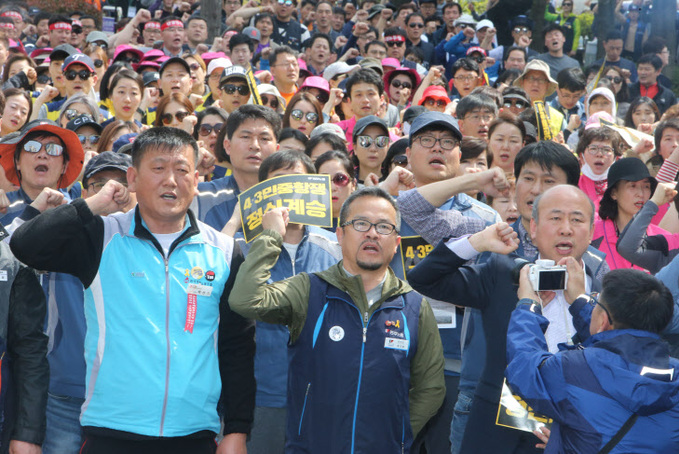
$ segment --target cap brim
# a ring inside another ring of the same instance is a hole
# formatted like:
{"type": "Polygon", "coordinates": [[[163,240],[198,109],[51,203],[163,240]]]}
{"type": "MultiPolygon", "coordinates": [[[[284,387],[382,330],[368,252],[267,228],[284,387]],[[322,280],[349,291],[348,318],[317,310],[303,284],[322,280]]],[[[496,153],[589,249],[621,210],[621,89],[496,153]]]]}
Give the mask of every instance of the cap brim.
{"type": "Polygon", "coordinates": [[[29,133],[37,131],[43,131],[51,133],[59,137],[65,145],[68,158],[68,162],[66,170],[58,182],[58,189],[66,188],[76,181],[83,167],[84,161],[84,151],[80,142],[76,134],[72,131],[49,124],[37,126],[18,135],[5,143],[0,143],[0,164],[5,171],[6,177],[13,184],[20,186],[20,181],[16,171],[14,160],[14,156],[17,144],[21,142],[29,133]]]}

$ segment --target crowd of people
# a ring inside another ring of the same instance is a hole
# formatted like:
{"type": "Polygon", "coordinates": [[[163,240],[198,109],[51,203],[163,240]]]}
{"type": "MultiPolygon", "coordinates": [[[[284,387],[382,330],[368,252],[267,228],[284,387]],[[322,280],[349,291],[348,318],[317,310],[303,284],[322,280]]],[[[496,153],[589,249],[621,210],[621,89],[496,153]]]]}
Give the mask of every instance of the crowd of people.
{"type": "MultiPolygon", "coordinates": [[[[15,453],[413,453],[679,453],[679,320],[679,195],[679,111],[668,41],[650,26],[655,6],[648,0],[617,0],[612,18],[599,15],[597,1],[553,0],[546,5],[542,29],[536,29],[528,1],[366,0],[223,0],[220,33],[210,43],[200,1],[139,0],[116,16],[114,31],[103,25],[101,14],[51,13],[18,1],[0,5],[0,412],[0,451],[15,453]],[[245,242],[239,195],[270,178],[299,174],[330,175],[332,227],[290,223],[290,207],[276,206],[261,216],[262,235],[245,242]],[[499,424],[500,402],[509,389],[551,424],[534,430],[499,424]],[[566,271],[561,288],[540,288],[533,276],[537,259],[566,271]],[[606,26],[602,56],[588,53],[598,28],[606,26]]],[[[90,9],[103,5],[83,0],[90,9]]]]}

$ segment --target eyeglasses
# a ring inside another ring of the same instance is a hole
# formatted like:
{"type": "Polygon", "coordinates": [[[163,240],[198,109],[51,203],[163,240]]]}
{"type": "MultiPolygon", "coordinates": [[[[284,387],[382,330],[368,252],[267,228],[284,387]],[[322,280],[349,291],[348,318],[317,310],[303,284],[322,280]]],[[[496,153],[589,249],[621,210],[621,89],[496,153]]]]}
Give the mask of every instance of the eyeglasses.
{"type": "Polygon", "coordinates": [[[286,63],[281,63],[274,65],[269,65],[272,67],[299,67],[299,62],[296,60],[292,61],[290,61],[286,63]]]}
{"type": "Polygon", "coordinates": [[[548,83],[548,80],[545,78],[536,77],[532,76],[529,76],[524,78],[525,81],[532,83],[544,84],[548,83]]]}
{"type": "Polygon", "coordinates": [[[610,155],[614,153],[614,149],[612,147],[608,146],[604,146],[588,145],[587,150],[592,156],[596,156],[600,154],[605,156],[606,155],[610,155]]]}
{"type": "Polygon", "coordinates": [[[49,156],[57,157],[62,155],[64,148],[62,145],[51,143],[44,144],[38,141],[34,140],[29,140],[24,144],[23,149],[24,151],[32,153],[39,153],[43,147],[49,156]]]}
{"type": "Polygon", "coordinates": [[[402,82],[397,80],[393,80],[390,85],[397,89],[402,87],[407,89],[411,89],[412,88],[412,84],[409,82],[402,82]]]}
{"type": "Polygon", "coordinates": [[[514,33],[526,33],[530,31],[527,27],[515,27],[513,30],[514,33]]]}
{"type": "Polygon", "coordinates": [[[470,82],[478,79],[478,77],[469,75],[470,76],[457,76],[453,77],[453,79],[459,82],[470,82]]]}
{"type": "Polygon", "coordinates": [[[564,7],[569,6],[573,6],[573,4],[571,3],[562,3],[563,8],[564,7]]]}
{"type": "Polygon", "coordinates": [[[517,107],[515,108],[524,109],[526,108],[530,105],[524,101],[520,100],[506,100],[508,101],[504,101],[503,106],[506,108],[517,107]]]}
{"type": "Polygon", "coordinates": [[[261,97],[262,105],[267,106],[267,105],[271,108],[275,110],[278,109],[279,105],[279,101],[275,97],[271,98],[262,95],[261,97]]]}
{"type": "Polygon", "coordinates": [[[393,41],[391,42],[387,42],[387,46],[390,47],[403,47],[404,44],[406,44],[402,41],[398,41],[394,42],[393,41]]]}
{"type": "Polygon", "coordinates": [[[483,121],[487,123],[491,122],[495,117],[494,115],[490,114],[472,114],[464,117],[464,120],[470,120],[474,122],[483,121]]]}
{"type": "Polygon", "coordinates": [[[457,139],[448,137],[437,138],[433,136],[429,135],[424,135],[416,138],[415,140],[419,140],[421,145],[426,148],[431,148],[435,146],[437,142],[440,143],[441,148],[445,150],[451,150],[458,146],[459,142],[457,139]]]}
{"type": "Polygon", "coordinates": [[[304,113],[303,111],[298,109],[294,109],[293,111],[292,109],[290,116],[297,121],[301,121],[305,117],[308,122],[313,123],[317,122],[318,118],[318,114],[311,112],[304,113]]]}
{"type": "Polygon", "coordinates": [[[140,58],[135,56],[129,56],[127,57],[122,57],[119,59],[117,60],[120,61],[135,64],[140,62],[140,58]]]}
{"type": "Polygon", "coordinates": [[[357,144],[363,148],[370,148],[374,143],[377,148],[385,148],[388,146],[389,138],[388,136],[378,136],[375,138],[368,136],[358,136],[357,140],[357,144]]]}
{"type": "Polygon", "coordinates": [[[392,159],[392,164],[399,167],[406,167],[408,164],[408,159],[406,155],[405,154],[401,154],[396,156],[392,159]]]}
{"type": "Polygon", "coordinates": [[[248,87],[243,85],[224,84],[221,88],[222,91],[229,95],[233,95],[238,90],[238,94],[244,96],[248,96],[250,95],[250,91],[248,87]]]}
{"type": "Polygon", "coordinates": [[[82,70],[78,71],[72,70],[70,70],[66,72],[65,71],[64,75],[67,80],[71,81],[75,80],[76,77],[78,77],[83,81],[85,81],[89,79],[92,74],[89,70],[82,70]]]}
{"type": "Polygon", "coordinates": [[[593,295],[587,295],[588,298],[587,303],[593,308],[597,306],[597,305],[601,307],[602,309],[606,314],[610,323],[612,319],[611,315],[607,308],[599,301],[597,297],[599,295],[596,293],[591,294],[593,295]]]}
{"type": "Polygon", "coordinates": [[[293,1],[291,0],[278,0],[278,4],[284,6],[291,6],[293,5],[293,1]]]}
{"type": "Polygon", "coordinates": [[[444,107],[448,104],[445,101],[440,99],[436,100],[431,98],[427,98],[424,104],[429,107],[433,107],[436,106],[440,107],[444,107]]]}
{"type": "Polygon", "coordinates": [[[168,125],[172,122],[173,116],[178,122],[182,122],[186,117],[190,115],[188,112],[182,111],[180,111],[173,114],[171,113],[165,113],[161,116],[161,120],[164,125],[168,125]]]}
{"type": "Polygon", "coordinates": [[[617,76],[605,76],[608,80],[616,84],[617,84],[621,83],[623,79],[621,77],[617,76]]]}
{"type": "Polygon", "coordinates": [[[103,42],[92,42],[94,43],[89,43],[106,50],[108,49],[108,44],[103,42]]]}
{"type": "Polygon", "coordinates": [[[96,68],[100,68],[104,65],[104,61],[100,59],[97,59],[93,61],[94,65],[96,68]]]}
{"type": "Polygon", "coordinates": [[[82,145],[85,145],[88,141],[91,145],[95,145],[99,142],[100,136],[96,135],[91,135],[89,136],[78,134],[78,137],[82,145]]]}
{"type": "Polygon", "coordinates": [[[479,56],[474,56],[468,57],[480,64],[481,63],[483,63],[486,59],[487,58],[481,55],[477,55],[479,56]]]}
{"type": "Polygon", "coordinates": [[[189,67],[191,71],[196,71],[201,68],[199,64],[195,63],[194,63],[189,66],[189,67]]]}
{"type": "MultiPolygon", "coordinates": [[[[87,189],[96,194],[97,193],[104,187],[109,180],[105,180],[107,181],[97,181],[89,184],[87,189]]],[[[122,179],[118,179],[114,180],[126,187],[128,186],[127,181],[122,179]]]]}
{"type": "MultiPolygon", "coordinates": [[[[63,115],[65,116],[68,121],[72,120],[82,113],[74,109],[68,109],[66,110],[65,110],[63,115]]],[[[89,118],[93,120],[91,116],[89,118]]]]}
{"type": "Polygon", "coordinates": [[[464,30],[465,28],[473,26],[470,24],[466,24],[462,23],[464,24],[459,24],[460,29],[464,30]]]}
{"type": "Polygon", "coordinates": [[[211,134],[211,132],[215,131],[215,134],[218,134],[222,128],[224,124],[225,123],[217,123],[213,125],[209,124],[201,124],[199,130],[199,135],[203,136],[207,136],[211,134]]]}
{"type": "Polygon", "coordinates": [[[425,25],[422,23],[411,23],[407,25],[409,26],[407,27],[412,28],[424,28],[425,25]]]}
{"type": "Polygon", "coordinates": [[[350,180],[349,176],[343,173],[337,173],[331,178],[332,183],[339,187],[346,187],[350,180]]]}
{"type": "Polygon", "coordinates": [[[372,223],[366,220],[358,219],[353,219],[355,220],[345,222],[342,226],[342,228],[352,224],[353,229],[359,232],[368,232],[374,226],[376,232],[381,235],[389,235],[396,230],[396,226],[392,224],[383,222],[377,223],[372,223]]]}

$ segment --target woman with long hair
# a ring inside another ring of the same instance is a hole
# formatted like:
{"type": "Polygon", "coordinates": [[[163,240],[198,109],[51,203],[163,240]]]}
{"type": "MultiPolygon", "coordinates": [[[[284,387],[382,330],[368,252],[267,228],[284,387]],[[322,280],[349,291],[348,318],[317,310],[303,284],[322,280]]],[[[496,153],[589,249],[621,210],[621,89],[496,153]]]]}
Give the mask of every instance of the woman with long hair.
{"type": "Polygon", "coordinates": [[[332,196],[333,228],[326,228],[334,232],[338,225],[340,210],[344,202],[357,187],[357,183],[353,164],[346,153],[340,151],[332,150],[324,153],[317,158],[315,163],[315,167],[318,174],[326,174],[331,176],[332,196]]]}
{"type": "Polygon", "coordinates": [[[182,129],[192,135],[194,126],[197,122],[197,118],[193,115],[194,109],[190,99],[181,93],[176,92],[163,96],[160,100],[157,110],[154,127],[172,127],[182,129]]]}
{"type": "Polygon", "coordinates": [[[309,93],[303,92],[299,92],[292,97],[287,107],[283,117],[283,128],[289,127],[300,131],[308,137],[314,128],[323,123],[322,107],[316,98],[309,93]]]}

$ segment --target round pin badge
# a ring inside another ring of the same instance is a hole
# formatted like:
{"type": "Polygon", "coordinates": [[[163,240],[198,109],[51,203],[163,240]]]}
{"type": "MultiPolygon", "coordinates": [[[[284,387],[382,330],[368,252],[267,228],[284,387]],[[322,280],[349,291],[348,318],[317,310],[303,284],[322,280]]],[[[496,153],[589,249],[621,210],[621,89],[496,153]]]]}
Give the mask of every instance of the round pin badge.
{"type": "Polygon", "coordinates": [[[337,342],[341,341],[344,337],[344,329],[340,326],[333,326],[329,331],[329,335],[330,339],[336,342],[337,342]]]}

